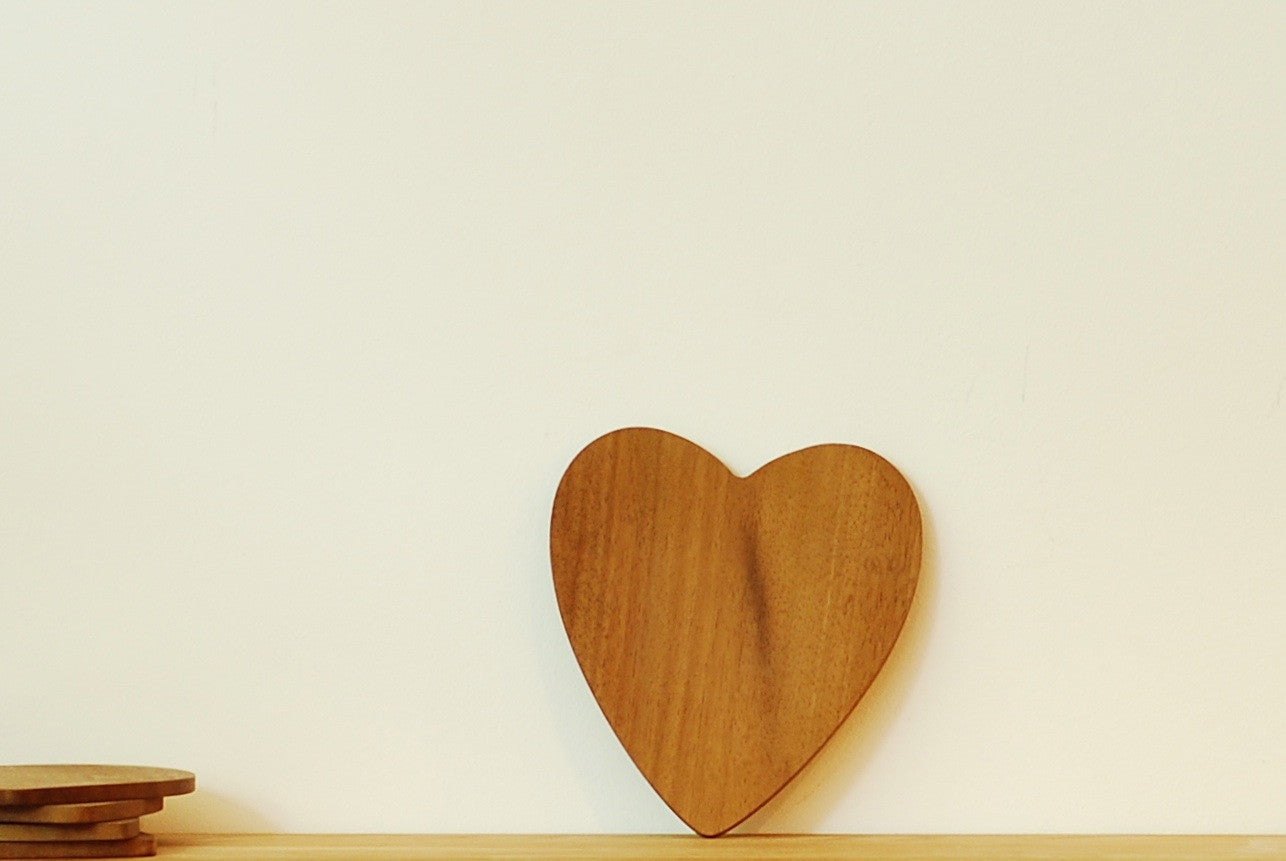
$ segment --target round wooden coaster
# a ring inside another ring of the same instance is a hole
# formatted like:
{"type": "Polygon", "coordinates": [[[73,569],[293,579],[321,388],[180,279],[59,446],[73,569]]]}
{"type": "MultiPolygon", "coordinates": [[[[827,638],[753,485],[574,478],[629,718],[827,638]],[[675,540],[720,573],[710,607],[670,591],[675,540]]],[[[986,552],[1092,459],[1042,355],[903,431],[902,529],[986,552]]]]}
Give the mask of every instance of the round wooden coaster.
{"type": "Polygon", "coordinates": [[[159,797],[189,793],[195,790],[195,776],[190,772],[173,769],[133,766],[79,764],[75,765],[0,765],[0,806],[64,804],[85,803],[159,797]]]}
{"type": "Polygon", "coordinates": [[[139,818],[125,820],[80,824],[15,823],[0,823],[0,842],[53,842],[122,840],[136,837],[140,832],[139,818]]]}
{"type": "Polygon", "coordinates": [[[93,803],[10,806],[0,806],[0,823],[86,824],[130,819],[159,811],[163,808],[164,797],[147,798],[93,803]]]}
{"type": "Polygon", "coordinates": [[[135,837],[123,840],[50,842],[18,842],[0,843],[0,859],[71,858],[115,858],[152,856],[156,854],[156,840],[151,834],[140,834],[135,837]]]}

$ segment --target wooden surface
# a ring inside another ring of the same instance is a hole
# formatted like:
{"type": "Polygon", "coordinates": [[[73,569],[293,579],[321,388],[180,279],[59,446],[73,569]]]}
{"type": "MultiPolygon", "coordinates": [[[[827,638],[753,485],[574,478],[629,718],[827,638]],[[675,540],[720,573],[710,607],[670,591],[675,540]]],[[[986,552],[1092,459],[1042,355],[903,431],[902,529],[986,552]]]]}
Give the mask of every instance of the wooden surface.
{"type": "Polygon", "coordinates": [[[56,804],[0,807],[0,823],[30,823],[75,824],[102,822],[134,818],[161,810],[165,801],[162,797],[80,804],[56,804]]]}
{"type": "Polygon", "coordinates": [[[691,836],[471,835],[175,835],[160,835],[159,857],[178,861],[435,861],[442,858],[457,861],[588,859],[619,861],[651,859],[741,859],[755,861],[783,859],[853,859],[857,861],[982,861],[1214,861],[1286,858],[1286,836],[1152,836],[968,835],[893,836],[869,835],[731,836],[712,840],[691,836]]]}
{"type": "Polygon", "coordinates": [[[150,856],[156,854],[156,841],[152,835],[141,834],[130,839],[114,841],[48,842],[0,842],[0,859],[73,858],[110,858],[150,856]]]}
{"type": "Polygon", "coordinates": [[[14,823],[0,823],[0,842],[15,841],[39,841],[52,842],[120,840],[136,837],[140,832],[140,824],[138,818],[124,820],[82,824],[14,823]]]}
{"type": "Polygon", "coordinates": [[[93,765],[0,765],[0,806],[18,806],[83,803],[160,797],[187,793],[195,790],[195,776],[190,772],[172,769],[131,766],[93,765]]]}
{"type": "Polygon", "coordinates": [[[824,746],[873,681],[899,634],[915,592],[921,553],[921,522],[916,500],[906,480],[883,457],[850,445],[822,445],[786,455],[739,479],[712,455],[680,437],[659,430],[635,428],[611,433],[593,442],[571,462],[557,490],[551,522],[551,559],[560,612],[583,673],[610,724],[642,773],[674,812],[699,834],[718,835],[737,825],[777,793],[824,746]]]}

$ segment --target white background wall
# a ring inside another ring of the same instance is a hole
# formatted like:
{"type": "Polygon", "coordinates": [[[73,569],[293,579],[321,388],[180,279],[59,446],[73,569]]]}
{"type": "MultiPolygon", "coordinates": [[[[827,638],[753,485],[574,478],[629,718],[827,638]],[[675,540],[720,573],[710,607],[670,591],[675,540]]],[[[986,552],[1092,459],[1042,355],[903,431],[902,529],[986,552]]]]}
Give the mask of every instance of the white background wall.
{"type": "Polygon", "coordinates": [[[924,586],[891,664],[838,738],[792,789],[747,826],[756,831],[1286,831],[1286,6],[1279,4],[323,4],[6,4],[0,13],[0,762],[115,761],[191,768],[201,790],[172,803],[153,828],[309,831],[683,831],[631,766],[593,705],[561,631],[546,556],[548,511],[559,474],[581,446],[615,426],[654,424],[698,440],[741,473],[806,444],[849,441],[884,453],[913,481],[928,519],[924,586]]]}

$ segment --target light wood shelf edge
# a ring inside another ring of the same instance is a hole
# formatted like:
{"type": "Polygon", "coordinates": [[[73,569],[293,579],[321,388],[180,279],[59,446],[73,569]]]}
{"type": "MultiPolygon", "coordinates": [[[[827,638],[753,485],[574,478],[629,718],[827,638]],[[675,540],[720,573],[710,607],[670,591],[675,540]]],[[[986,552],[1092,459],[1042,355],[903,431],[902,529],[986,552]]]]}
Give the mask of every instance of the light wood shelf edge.
{"type": "Polygon", "coordinates": [[[412,861],[517,859],[521,861],[547,861],[551,859],[737,859],[858,859],[862,861],[973,859],[1111,861],[1209,861],[1229,859],[1286,859],[1286,835],[752,835],[707,839],[684,835],[406,835],[158,834],[158,858],[180,861],[238,861],[255,858],[264,861],[412,861]]]}

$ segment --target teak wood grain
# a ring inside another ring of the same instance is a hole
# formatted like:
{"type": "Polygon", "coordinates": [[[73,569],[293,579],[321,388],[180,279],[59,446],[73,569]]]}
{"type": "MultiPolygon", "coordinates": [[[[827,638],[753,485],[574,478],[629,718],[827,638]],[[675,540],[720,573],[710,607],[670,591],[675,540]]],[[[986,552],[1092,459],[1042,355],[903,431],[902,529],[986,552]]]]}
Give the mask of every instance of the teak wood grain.
{"type": "Polygon", "coordinates": [[[190,772],[173,769],[132,766],[68,764],[64,765],[0,765],[0,806],[24,806],[85,803],[161,797],[189,793],[195,789],[195,776],[190,772]]]}
{"type": "Polygon", "coordinates": [[[10,806],[0,806],[0,823],[25,823],[80,824],[124,820],[160,811],[165,800],[161,797],[95,803],[10,806]]]}
{"type": "Polygon", "coordinates": [[[633,428],[610,433],[590,444],[571,462],[556,493],[551,522],[551,561],[560,613],[581,669],[612,728],[644,776],[678,816],[701,835],[718,835],[737,825],[781,790],[826,743],[867,690],[892,649],[915,595],[921,555],[921,518],[912,488],[894,466],[870,451],[850,445],[822,445],[782,456],[742,479],[706,451],[676,435],[655,429],[633,428]]]}

